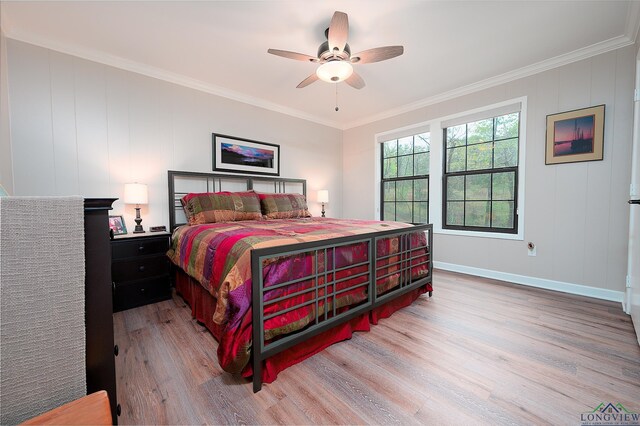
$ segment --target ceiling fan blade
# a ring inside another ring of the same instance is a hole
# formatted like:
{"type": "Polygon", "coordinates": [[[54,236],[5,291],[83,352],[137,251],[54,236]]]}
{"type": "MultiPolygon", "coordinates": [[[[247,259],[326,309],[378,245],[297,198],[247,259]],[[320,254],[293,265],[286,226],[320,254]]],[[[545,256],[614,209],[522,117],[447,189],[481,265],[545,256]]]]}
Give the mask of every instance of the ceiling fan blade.
{"type": "Polygon", "coordinates": [[[300,83],[298,84],[297,88],[303,88],[318,80],[318,77],[316,73],[315,72],[312,74],[300,83]]]}
{"type": "Polygon", "coordinates": [[[336,11],[333,16],[329,27],[328,36],[328,44],[332,52],[336,51],[342,52],[344,49],[347,42],[349,27],[347,13],[336,11]]]}
{"type": "Polygon", "coordinates": [[[350,77],[345,80],[344,81],[351,86],[357,89],[361,89],[365,87],[365,83],[363,79],[355,72],[353,72],[350,77]]]}
{"type": "Polygon", "coordinates": [[[384,46],[363,51],[351,56],[351,63],[370,63],[382,61],[396,57],[401,55],[405,52],[403,46],[384,46]]]}
{"type": "Polygon", "coordinates": [[[268,49],[268,53],[279,56],[291,59],[309,62],[318,62],[318,58],[311,56],[294,52],[282,50],[274,49],[268,49]]]}

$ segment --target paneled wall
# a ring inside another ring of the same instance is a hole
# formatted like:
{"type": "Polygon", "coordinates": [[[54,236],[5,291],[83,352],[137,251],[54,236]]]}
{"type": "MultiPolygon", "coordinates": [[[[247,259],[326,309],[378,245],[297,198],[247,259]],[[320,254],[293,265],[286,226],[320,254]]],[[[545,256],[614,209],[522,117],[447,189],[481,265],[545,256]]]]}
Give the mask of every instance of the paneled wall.
{"type": "MultiPolygon", "coordinates": [[[[278,113],[28,44],[8,39],[8,70],[14,190],[16,195],[63,195],[76,194],[88,197],[123,197],[124,183],[137,182],[148,184],[150,205],[142,207],[143,226],[168,224],[167,170],[212,171],[212,148],[211,133],[215,132],[278,144],[281,148],[281,176],[308,179],[309,208],[314,215],[320,215],[320,205],[314,201],[317,189],[329,189],[331,196],[329,215],[340,218],[342,211],[342,131],[278,113]]],[[[124,214],[127,226],[133,228],[134,209],[119,202],[114,203],[114,214],[124,214]]]]}
{"type": "Polygon", "coordinates": [[[0,183],[10,195],[13,193],[13,181],[10,136],[9,113],[7,59],[6,39],[0,27],[0,183]]]}
{"type": "MultiPolygon", "coordinates": [[[[374,197],[380,177],[376,175],[376,152],[375,134],[527,95],[525,203],[525,220],[524,241],[436,234],[434,238],[435,260],[447,264],[511,274],[507,279],[522,276],[543,282],[575,284],[614,291],[620,297],[624,290],[627,258],[628,200],[630,178],[633,99],[636,45],[624,48],[458,98],[345,131],[343,138],[344,181],[352,183],[344,187],[344,216],[371,220],[377,217],[377,207],[374,197]],[[544,160],[546,115],[606,103],[604,161],[546,166],[544,160]],[[537,244],[537,257],[528,257],[526,244],[529,240],[537,244]]],[[[432,200],[432,209],[441,206],[432,200]]]]}

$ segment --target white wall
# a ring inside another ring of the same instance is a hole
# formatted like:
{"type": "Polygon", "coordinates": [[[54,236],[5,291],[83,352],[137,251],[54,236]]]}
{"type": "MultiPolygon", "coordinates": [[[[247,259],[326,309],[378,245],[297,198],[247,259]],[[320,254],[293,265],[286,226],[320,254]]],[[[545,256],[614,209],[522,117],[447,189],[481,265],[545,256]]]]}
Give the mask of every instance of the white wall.
{"type": "Polygon", "coordinates": [[[0,27],[0,185],[6,189],[9,194],[13,194],[13,180],[10,137],[9,112],[8,82],[6,38],[0,27]]]}
{"type": "MultiPolygon", "coordinates": [[[[633,97],[636,47],[631,46],[475,93],[345,131],[343,137],[344,184],[343,201],[345,217],[372,219],[376,217],[375,192],[379,190],[377,183],[375,155],[378,148],[374,140],[374,134],[527,95],[525,218],[524,241],[436,234],[434,238],[435,261],[545,280],[611,290],[621,297],[624,288],[627,256],[628,206],[627,202],[630,178],[633,97]],[[546,166],[544,157],[546,115],[606,103],[604,161],[546,166]],[[528,257],[526,247],[527,240],[537,244],[537,257],[528,257]]],[[[439,209],[441,205],[431,204],[430,209],[439,209]]]]}
{"type": "MultiPolygon", "coordinates": [[[[342,131],[126,71],[17,41],[8,39],[8,67],[14,190],[16,195],[61,195],[76,194],[88,197],[122,197],[124,183],[138,181],[149,186],[149,205],[142,208],[143,226],[168,224],[167,170],[212,172],[212,132],[279,144],[281,148],[281,177],[307,178],[307,194],[312,214],[320,216],[320,207],[315,201],[317,189],[330,189],[332,203],[328,210],[330,216],[340,217],[342,213],[342,131]]],[[[127,227],[133,227],[134,208],[118,201],[114,205],[114,214],[124,214],[127,227]]]]}

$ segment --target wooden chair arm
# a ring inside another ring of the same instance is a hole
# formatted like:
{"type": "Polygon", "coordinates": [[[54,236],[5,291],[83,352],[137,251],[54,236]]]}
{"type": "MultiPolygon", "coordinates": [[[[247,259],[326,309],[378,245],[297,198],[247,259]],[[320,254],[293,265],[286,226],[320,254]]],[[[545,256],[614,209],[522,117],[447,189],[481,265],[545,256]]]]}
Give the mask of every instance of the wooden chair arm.
{"type": "Polygon", "coordinates": [[[112,421],[108,396],[106,391],[102,390],[83,397],[65,404],[26,421],[22,425],[111,425],[112,421]]]}

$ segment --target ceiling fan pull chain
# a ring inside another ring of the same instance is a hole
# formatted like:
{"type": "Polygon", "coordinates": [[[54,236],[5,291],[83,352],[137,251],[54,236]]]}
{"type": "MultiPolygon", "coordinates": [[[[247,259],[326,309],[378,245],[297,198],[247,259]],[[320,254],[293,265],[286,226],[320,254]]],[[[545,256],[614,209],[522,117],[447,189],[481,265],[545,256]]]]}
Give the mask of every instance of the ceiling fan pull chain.
{"type": "Polygon", "coordinates": [[[338,102],[338,85],[339,84],[335,83],[336,92],[335,93],[335,104],[336,102],[335,110],[336,112],[339,111],[338,102]]]}

